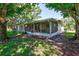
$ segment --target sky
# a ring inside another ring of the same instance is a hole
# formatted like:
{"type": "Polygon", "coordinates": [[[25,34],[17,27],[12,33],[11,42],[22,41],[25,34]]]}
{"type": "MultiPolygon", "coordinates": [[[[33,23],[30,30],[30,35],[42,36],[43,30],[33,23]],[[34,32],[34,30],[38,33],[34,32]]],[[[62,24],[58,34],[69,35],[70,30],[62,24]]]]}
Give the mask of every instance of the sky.
{"type": "Polygon", "coordinates": [[[49,9],[45,7],[45,4],[39,4],[39,8],[40,7],[42,11],[40,15],[41,16],[43,17],[41,18],[52,18],[59,19],[63,18],[63,15],[62,17],[60,12],[57,12],[53,10],[49,10],[49,9]]]}

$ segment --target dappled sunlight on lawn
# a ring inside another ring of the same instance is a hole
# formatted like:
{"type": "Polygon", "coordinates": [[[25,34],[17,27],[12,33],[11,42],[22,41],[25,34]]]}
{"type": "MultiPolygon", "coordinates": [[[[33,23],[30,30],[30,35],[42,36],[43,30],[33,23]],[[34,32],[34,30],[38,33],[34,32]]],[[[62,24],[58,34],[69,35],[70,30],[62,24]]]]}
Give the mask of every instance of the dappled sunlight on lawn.
{"type": "Polygon", "coordinates": [[[75,32],[65,32],[64,35],[66,39],[71,40],[75,40],[75,32]]]}
{"type": "Polygon", "coordinates": [[[3,44],[0,44],[0,55],[14,55],[18,56],[16,55],[21,56],[21,55],[23,56],[27,55],[26,56],[36,55],[40,56],[40,55],[44,56],[45,55],[58,55],[58,52],[53,45],[49,44],[49,43],[42,40],[36,39],[31,39],[29,38],[25,39],[21,39],[20,37],[20,39],[12,41],[12,40],[7,43],[3,44]]]}
{"type": "Polygon", "coordinates": [[[7,36],[10,37],[19,36],[23,33],[21,32],[11,31],[7,31],[7,36]]]}

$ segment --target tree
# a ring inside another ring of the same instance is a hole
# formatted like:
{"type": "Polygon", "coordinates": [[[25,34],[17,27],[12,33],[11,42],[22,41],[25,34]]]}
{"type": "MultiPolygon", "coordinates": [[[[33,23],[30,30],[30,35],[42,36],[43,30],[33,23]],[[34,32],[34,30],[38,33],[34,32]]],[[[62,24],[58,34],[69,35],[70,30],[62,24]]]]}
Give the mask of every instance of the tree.
{"type": "Polygon", "coordinates": [[[73,18],[74,18],[76,26],[75,25],[77,39],[79,40],[79,4],[69,3],[65,3],[59,4],[61,3],[57,4],[51,4],[53,3],[50,4],[46,4],[46,7],[52,10],[53,9],[58,12],[59,11],[62,13],[60,14],[64,16],[62,17],[68,17],[69,16],[73,18]]]}
{"type": "Polygon", "coordinates": [[[15,16],[19,16],[22,15],[25,10],[28,11],[26,10],[31,10],[33,6],[34,8],[35,4],[31,4],[29,3],[25,4],[24,2],[24,4],[18,3],[19,4],[15,3],[1,3],[0,6],[0,38],[3,42],[7,41],[7,28],[6,30],[7,22],[7,18],[10,18],[15,19],[15,16]]]}
{"type": "Polygon", "coordinates": [[[67,30],[70,31],[74,31],[75,29],[75,22],[73,18],[71,17],[67,17],[63,19],[64,23],[64,28],[66,32],[67,30]]]}
{"type": "MultiPolygon", "coordinates": [[[[13,28],[17,26],[17,25],[21,26],[19,25],[24,25],[24,27],[26,23],[29,22],[34,21],[32,20],[42,17],[38,15],[42,12],[41,11],[40,7],[36,4],[30,4],[33,5],[28,8],[24,8],[24,9],[19,15],[15,16],[14,19],[14,20],[10,20],[11,19],[13,19],[13,18],[10,17],[8,22],[8,27],[9,25],[12,29],[13,26],[13,28]]],[[[23,6],[26,7],[26,6],[27,5],[23,6]]]]}
{"type": "Polygon", "coordinates": [[[21,16],[22,19],[28,19],[25,21],[29,22],[30,21],[34,21],[32,20],[36,19],[40,17],[39,15],[41,12],[41,11],[40,7],[36,4],[36,6],[32,6],[26,10],[27,9],[24,10],[21,16]]]}

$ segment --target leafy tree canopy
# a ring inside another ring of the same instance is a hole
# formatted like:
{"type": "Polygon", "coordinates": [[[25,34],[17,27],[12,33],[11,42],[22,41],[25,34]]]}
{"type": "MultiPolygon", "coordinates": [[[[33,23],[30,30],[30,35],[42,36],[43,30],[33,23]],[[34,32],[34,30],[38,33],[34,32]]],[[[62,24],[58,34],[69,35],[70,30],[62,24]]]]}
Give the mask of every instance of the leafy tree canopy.
{"type": "Polygon", "coordinates": [[[64,16],[65,17],[73,15],[71,14],[74,13],[75,9],[74,4],[70,3],[49,3],[51,4],[47,3],[46,6],[48,8],[51,10],[53,9],[58,12],[59,11],[62,13],[60,14],[64,16]]]}

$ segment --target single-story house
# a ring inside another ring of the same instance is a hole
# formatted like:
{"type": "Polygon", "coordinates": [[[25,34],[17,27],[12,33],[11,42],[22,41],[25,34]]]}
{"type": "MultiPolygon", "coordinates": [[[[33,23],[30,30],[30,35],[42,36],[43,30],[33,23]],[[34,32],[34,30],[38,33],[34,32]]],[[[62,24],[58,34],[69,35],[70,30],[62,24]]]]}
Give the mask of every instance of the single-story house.
{"type": "Polygon", "coordinates": [[[52,37],[53,36],[61,33],[64,32],[64,27],[62,25],[62,20],[58,20],[53,18],[47,18],[45,19],[37,20],[30,22],[26,23],[26,26],[18,26],[16,27],[18,31],[25,31],[30,35],[39,35],[37,36],[41,35],[40,36],[52,37]]]}

